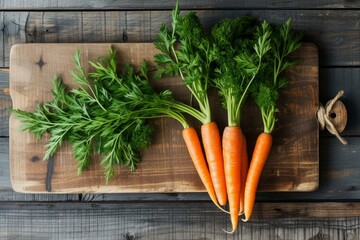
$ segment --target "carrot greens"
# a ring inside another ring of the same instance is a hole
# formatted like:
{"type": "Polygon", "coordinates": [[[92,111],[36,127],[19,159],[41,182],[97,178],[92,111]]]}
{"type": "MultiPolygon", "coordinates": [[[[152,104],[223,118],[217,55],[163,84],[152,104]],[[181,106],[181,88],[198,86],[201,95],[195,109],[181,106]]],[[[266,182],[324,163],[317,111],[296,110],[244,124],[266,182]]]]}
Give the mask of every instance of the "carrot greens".
{"type": "Polygon", "coordinates": [[[287,86],[288,82],[286,78],[281,74],[286,70],[298,63],[298,61],[288,59],[288,54],[289,55],[301,47],[300,39],[301,41],[301,35],[291,30],[291,24],[292,26],[291,18],[282,25],[276,28],[271,38],[271,49],[264,60],[264,68],[260,71],[259,76],[255,83],[251,89],[251,94],[260,110],[264,126],[264,133],[271,133],[274,128],[276,120],[275,114],[278,110],[276,104],[279,97],[279,90],[287,86]]]}
{"type": "Polygon", "coordinates": [[[170,91],[164,91],[157,93],[151,86],[147,75],[148,67],[145,61],[141,66],[139,75],[131,65],[126,65],[118,71],[115,51],[111,50],[109,56],[101,58],[98,62],[89,62],[96,69],[87,75],[80,63],[80,51],[76,53],[74,59],[75,66],[77,70],[73,72],[73,79],[79,88],[68,90],[57,74],[53,79],[53,100],[37,106],[33,113],[28,112],[18,109],[12,111],[23,124],[21,128],[35,134],[36,139],[40,140],[45,133],[50,133],[50,138],[46,145],[44,159],[48,159],[55,154],[64,141],[69,141],[72,145],[74,156],[78,163],[78,175],[91,163],[91,156],[94,151],[103,156],[100,164],[104,167],[105,180],[109,181],[114,175],[114,166],[118,164],[125,165],[135,172],[136,166],[140,159],[141,151],[150,145],[153,129],[146,120],[159,117],[171,117],[180,122],[185,129],[189,127],[180,110],[183,104],[174,100],[170,91]]]}
{"type": "Polygon", "coordinates": [[[212,84],[217,88],[224,107],[227,109],[228,121],[228,126],[240,126],[241,118],[241,110],[247,98],[249,89],[261,68],[263,67],[262,62],[265,55],[270,49],[270,37],[271,31],[269,25],[264,21],[261,26],[255,27],[253,18],[247,17],[241,17],[234,19],[226,19],[214,26],[211,33],[216,46],[216,61],[217,67],[215,70],[215,77],[212,84]]]}
{"type": "Polygon", "coordinates": [[[279,92],[283,87],[287,86],[288,80],[281,74],[286,70],[295,65],[298,61],[289,60],[287,56],[300,48],[301,44],[300,42],[301,36],[291,30],[291,21],[290,19],[275,30],[271,38],[271,49],[264,60],[264,67],[260,72],[258,77],[251,89],[251,94],[257,105],[260,110],[264,127],[264,131],[258,135],[253,152],[251,162],[249,168],[245,186],[245,194],[244,213],[245,217],[242,221],[248,221],[251,217],[255,201],[257,187],[261,174],[272,148],[273,138],[271,134],[274,129],[276,120],[275,112],[278,112],[277,103],[279,96],[279,92]]]}
{"type": "Polygon", "coordinates": [[[211,69],[211,64],[214,58],[213,52],[209,41],[206,36],[200,21],[195,12],[191,12],[181,17],[178,2],[172,13],[172,25],[170,29],[164,24],[161,26],[157,41],[155,41],[155,47],[160,50],[160,53],[155,55],[155,61],[157,65],[156,77],[169,76],[180,76],[191,93],[193,98],[195,98],[199,106],[200,111],[195,112],[191,106],[187,106],[188,113],[199,120],[204,124],[211,122],[211,115],[209,99],[207,94],[209,80],[211,69]]]}

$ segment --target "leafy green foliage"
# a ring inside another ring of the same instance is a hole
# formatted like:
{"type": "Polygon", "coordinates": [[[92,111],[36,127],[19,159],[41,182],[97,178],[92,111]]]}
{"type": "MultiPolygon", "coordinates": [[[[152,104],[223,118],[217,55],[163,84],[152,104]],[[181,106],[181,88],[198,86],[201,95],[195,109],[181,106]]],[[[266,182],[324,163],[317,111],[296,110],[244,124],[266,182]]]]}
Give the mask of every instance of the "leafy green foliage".
{"type": "Polygon", "coordinates": [[[141,157],[141,151],[150,145],[153,129],[145,120],[158,117],[172,117],[179,121],[184,127],[189,127],[182,113],[182,104],[175,101],[170,91],[155,92],[151,86],[147,75],[149,66],[144,61],[140,67],[140,73],[136,73],[135,69],[130,65],[124,65],[119,71],[116,59],[116,52],[110,49],[109,56],[100,57],[98,62],[89,62],[95,70],[87,75],[81,65],[80,52],[76,52],[74,59],[76,70],[72,72],[74,82],[78,85],[79,88],[68,90],[57,74],[53,79],[53,100],[37,106],[33,113],[14,108],[13,113],[23,124],[20,130],[26,130],[35,135],[38,140],[46,133],[50,134],[49,142],[45,145],[46,150],[44,159],[49,159],[66,140],[72,144],[73,155],[78,162],[78,175],[90,165],[92,155],[95,150],[102,156],[101,164],[104,170],[105,178],[108,183],[115,173],[114,166],[118,164],[124,165],[135,171],[141,157]]]}
{"type": "Polygon", "coordinates": [[[157,67],[156,77],[169,76],[175,76],[180,75],[184,82],[199,105],[200,113],[191,107],[185,111],[205,124],[211,121],[211,117],[210,106],[207,93],[209,79],[211,71],[211,65],[214,59],[214,54],[209,40],[206,36],[204,30],[198,17],[195,12],[191,12],[181,17],[180,15],[179,5],[177,1],[176,6],[172,13],[172,23],[171,28],[162,25],[157,39],[154,46],[161,51],[154,56],[157,67]]]}
{"type": "Polygon", "coordinates": [[[226,19],[217,24],[213,27],[211,32],[216,53],[216,66],[215,75],[213,79],[213,85],[217,88],[222,101],[223,105],[227,110],[228,114],[228,126],[239,126],[241,119],[241,110],[248,95],[248,91],[260,69],[263,67],[262,62],[262,58],[267,54],[270,49],[270,40],[271,30],[265,21],[260,27],[255,25],[256,24],[253,18],[245,16],[234,19],[226,19]]]}
{"type": "Polygon", "coordinates": [[[260,108],[264,125],[264,132],[271,133],[275,125],[276,119],[275,114],[278,110],[276,104],[279,97],[279,93],[280,89],[286,87],[288,83],[287,79],[282,75],[284,71],[292,67],[298,63],[297,61],[290,60],[286,57],[301,47],[301,35],[291,30],[292,23],[290,18],[282,25],[276,28],[275,29],[271,37],[271,48],[268,55],[263,60],[263,64],[264,66],[259,73],[258,79],[256,80],[254,85],[251,89],[251,94],[259,108],[260,108]]]}

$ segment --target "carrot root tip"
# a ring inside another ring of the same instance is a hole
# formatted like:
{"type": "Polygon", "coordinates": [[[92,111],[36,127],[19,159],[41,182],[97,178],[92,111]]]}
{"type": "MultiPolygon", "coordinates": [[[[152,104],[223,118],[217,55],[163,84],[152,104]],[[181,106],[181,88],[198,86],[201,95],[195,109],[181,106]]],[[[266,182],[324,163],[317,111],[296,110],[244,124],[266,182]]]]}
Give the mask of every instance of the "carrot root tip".
{"type": "Polygon", "coordinates": [[[230,214],[230,212],[226,210],[219,205],[215,203],[215,205],[217,208],[225,213],[230,214]]]}
{"type": "Polygon", "coordinates": [[[225,233],[229,234],[233,234],[236,230],[236,229],[235,227],[232,231],[228,231],[224,229],[222,229],[225,233]]]}

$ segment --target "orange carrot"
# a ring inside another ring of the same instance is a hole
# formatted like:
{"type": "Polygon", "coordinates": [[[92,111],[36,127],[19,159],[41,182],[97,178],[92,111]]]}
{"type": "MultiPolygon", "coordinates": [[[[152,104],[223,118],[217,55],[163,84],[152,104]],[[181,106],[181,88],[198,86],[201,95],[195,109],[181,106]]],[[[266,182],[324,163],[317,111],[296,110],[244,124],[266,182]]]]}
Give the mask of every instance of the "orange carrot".
{"type": "Polygon", "coordinates": [[[268,157],[271,149],[272,143],[272,135],[264,132],[259,135],[256,142],[249,168],[245,186],[245,196],[244,209],[245,219],[242,220],[246,222],[249,220],[252,214],[253,209],[255,201],[256,193],[257,188],[261,173],[268,157]]]}
{"type": "Polygon", "coordinates": [[[186,128],[182,131],[182,135],[188,150],[191,159],[199,176],[207,191],[211,199],[216,206],[221,210],[225,212],[228,212],[223,209],[223,207],[222,209],[218,203],[213,185],[207,165],[197,133],[194,128],[189,127],[187,128],[186,128]]]}
{"type": "Polygon", "coordinates": [[[229,233],[232,233],[236,230],[238,223],[240,203],[241,182],[240,177],[241,163],[242,141],[243,141],[241,128],[238,126],[228,126],[224,129],[222,142],[223,150],[224,167],[228,198],[230,214],[232,226],[232,231],[229,233]]]}
{"type": "Polygon", "coordinates": [[[201,126],[201,132],[203,144],[208,165],[211,177],[215,191],[217,199],[220,205],[225,205],[227,201],[227,197],[225,180],[223,160],[220,134],[216,123],[212,121],[211,123],[205,124],[201,126]]]}
{"type": "Polygon", "coordinates": [[[276,113],[280,111],[277,107],[277,102],[279,99],[281,89],[288,85],[288,80],[283,75],[284,71],[294,66],[298,62],[292,58],[291,60],[287,60],[287,56],[301,47],[301,35],[291,30],[292,21],[289,19],[281,26],[273,29],[265,22],[262,24],[263,28],[271,37],[267,49],[272,49],[272,51],[268,51],[267,57],[262,59],[263,65],[268,67],[264,67],[259,70],[259,76],[253,85],[250,91],[253,98],[260,111],[264,127],[263,133],[258,136],[251,161],[245,186],[245,202],[244,209],[245,217],[244,221],[248,221],[252,214],[256,195],[257,188],[261,173],[270,152],[272,144],[272,138],[271,134],[274,129],[276,121],[276,113]]]}
{"type": "Polygon", "coordinates": [[[239,213],[242,214],[243,214],[244,210],[244,196],[245,184],[247,176],[249,164],[248,161],[247,144],[245,135],[243,133],[242,135],[242,139],[241,158],[241,171],[240,175],[241,179],[240,196],[240,209],[239,213]]]}

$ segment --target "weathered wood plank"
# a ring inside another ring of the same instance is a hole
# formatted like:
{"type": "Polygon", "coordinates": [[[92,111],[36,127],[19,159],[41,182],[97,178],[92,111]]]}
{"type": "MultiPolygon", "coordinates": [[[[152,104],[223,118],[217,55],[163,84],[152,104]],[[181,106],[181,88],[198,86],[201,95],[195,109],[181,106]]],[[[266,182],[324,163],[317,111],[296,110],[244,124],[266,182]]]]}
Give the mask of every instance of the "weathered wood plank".
{"type": "MultiPolygon", "coordinates": [[[[51,194],[24,194],[16,193],[12,190],[11,185],[10,179],[9,158],[9,138],[0,137],[0,202],[5,201],[79,201],[79,194],[57,194],[59,195],[51,194]]],[[[1,233],[0,236],[1,239],[1,233]]]]}
{"type": "Polygon", "coordinates": [[[7,189],[11,188],[10,176],[9,161],[9,139],[7,138],[0,138],[0,189],[7,189]]]}
{"type": "MultiPolygon", "coordinates": [[[[52,194],[22,194],[14,192],[12,189],[0,189],[0,203],[1,205],[4,201],[7,202],[72,202],[79,201],[79,195],[75,194],[62,194],[58,195],[52,194]]],[[[0,234],[0,238],[1,240],[1,236],[0,234]]]]}
{"type": "Polygon", "coordinates": [[[298,201],[303,201],[305,200],[310,201],[314,199],[324,201],[334,200],[345,201],[349,199],[360,199],[360,164],[359,160],[360,144],[360,137],[347,137],[348,145],[343,145],[335,138],[325,137],[320,139],[319,151],[320,159],[320,177],[318,190],[314,192],[296,194],[291,192],[278,194],[276,193],[272,193],[268,195],[261,193],[258,194],[258,199],[259,201],[276,200],[285,200],[292,199],[298,201]]]}
{"type": "Polygon", "coordinates": [[[240,223],[237,231],[231,235],[224,233],[221,229],[228,229],[231,225],[227,214],[220,212],[211,203],[176,203],[118,204],[82,204],[60,203],[53,204],[49,203],[5,203],[0,205],[0,237],[7,239],[23,238],[30,239],[50,239],[54,238],[65,239],[193,239],[237,239],[260,240],[299,239],[358,239],[360,224],[359,220],[360,208],[358,203],[272,203],[256,204],[253,217],[249,223],[240,223]],[[328,218],[335,214],[337,218],[328,218]]]}
{"type": "MultiPolygon", "coordinates": [[[[171,9],[175,6],[175,1],[164,1],[150,0],[130,1],[132,0],[114,1],[109,0],[101,1],[92,0],[86,1],[80,1],[64,0],[60,1],[50,0],[40,0],[31,2],[24,0],[0,0],[0,8],[4,10],[74,10],[112,9],[123,10],[158,9],[171,9]]],[[[243,8],[280,9],[284,8],[315,9],[319,8],[323,9],[346,8],[359,8],[360,6],[359,1],[349,1],[325,0],[315,1],[309,0],[295,1],[273,0],[264,1],[258,0],[228,0],[218,1],[212,0],[208,1],[202,0],[181,0],[180,4],[183,9],[236,9],[243,8]]]]}
{"type": "Polygon", "coordinates": [[[0,70],[0,137],[9,136],[9,109],[12,105],[12,103],[9,92],[9,75],[8,71],[6,72],[0,70]]]}
{"type": "MultiPolygon", "coordinates": [[[[0,211],[18,210],[23,211],[31,210],[35,211],[40,210],[52,210],[56,211],[60,210],[67,211],[97,210],[102,211],[110,211],[117,209],[121,212],[127,209],[128,212],[132,212],[135,209],[148,211],[155,210],[161,210],[172,209],[172,211],[191,213],[191,209],[205,213],[211,213],[228,218],[227,214],[221,211],[210,201],[199,201],[197,202],[133,202],[115,203],[93,202],[89,203],[79,202],[29,202],[2,202],[0,205],[0,211]]],[[[276,201],[270,202],[255,203],[254,211],[251,219],[258,220],[278,219],[299,218],[316,218],[320,219],[333,218],[345,218],[360,217],[360,202],[356,201],[340,202],[327,201],[325,202],[316,202],[312,201],[306,202],[285,202],[276,201]]]]}
{"type": "MultiPolygon", "coordinates": [[[[360,118],[360,96],[359,92],[360,86],[360,68],[339,68],[327,69],[322,68],[324,69],[320,69],[319,92],[320,98],[320,102],[324,105],[337,94],[339,90],[344,90],[345,96],[340,99],[345,105],[347,109],[348,116],[348,120],[347,125],[342,135],[351,136],[360,136],[360,124],[359,126],[360,118]]],[[[326,130],[325,133],[329,133],[326,130]]]]}
{"type": "MultiPolygon", "coordinates": [[[[2,55],[2,59],[0,63],[0,67],[8,67],[8,64],[5,64],[9,61],[10,49],[12,45],[20,41],[22,42],[26,41],[26,23],[29,16],[29,12],[3,12],[3,18],[0,22],[0,26],[2,26],[2,32],[3,38],[1,50],[3,51],[2,55]]],[[[39,21],[41,21],[41,17],[38,17],[39,21]]]]}
{"type": "MultiPolygon", "coordinates": [[[[34,42],[45,42],[49,43],[58,42],[146,42],[155,40],[160,24],[164,22],[170,23],[171,11],[119,11],[71,12],[47,11],[45,12],[5,12],[0,20],[0,26],[4,26],[4,57],[0,61],[0,66],[8,66],[9,49],[13,43],[34,42]]],[[[320,48],[320,66],[360,66],[360,47],[360,12],[356,10],[234,10],[199,10],[198,14],[207,29],[216,22],[226,17],[235,17],[241,15],[252,15],[260,18],[264,18],[273,23],[281,23],[290,17],[293,19],[295,29],[305,32],[305,40],[314,42],[320,48]]]]}
{"type": "Polygon", "coordinates": [[[4,33],[5,29],[4,16],[4,12],[0,12],[0,60],[1,63],[0,66],[2,66],[4,62],[5,64],[5,58],[4,41],[4,33]]]}

